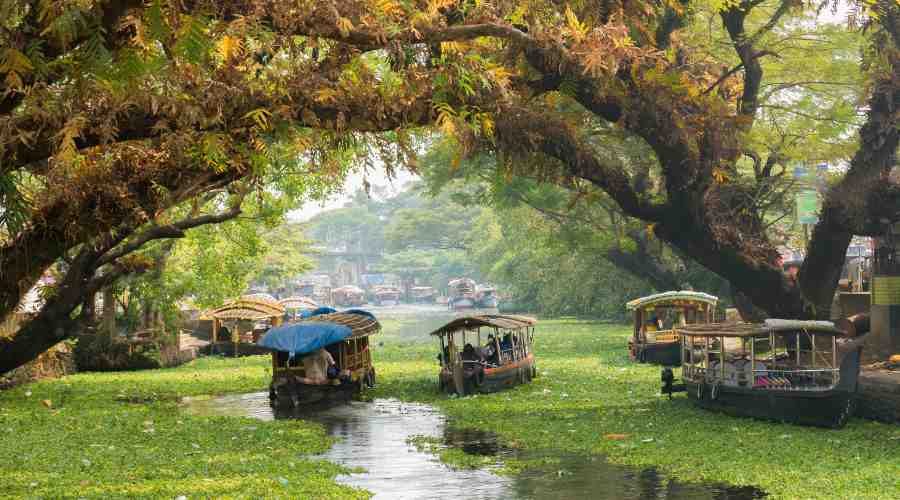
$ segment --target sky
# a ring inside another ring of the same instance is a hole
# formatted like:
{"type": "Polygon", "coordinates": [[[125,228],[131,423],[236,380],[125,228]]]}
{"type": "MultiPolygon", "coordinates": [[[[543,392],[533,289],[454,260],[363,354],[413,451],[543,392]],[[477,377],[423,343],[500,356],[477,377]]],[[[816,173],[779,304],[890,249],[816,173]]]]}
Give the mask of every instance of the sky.
{"type": "Polygon", "coordinates": [[[419,178],[417,175],[403,169],[398,169],[394,178],[390,180],[384,171],[376,169],[370,171],[365,175],[361,172],[352,173],[347,179],[343,186],[342,191],[323,202],[317,201],[306,202],[301,208],[288,213],[288,219],[293,222],[303,222],[321,212],[342,207],[350,199],[351,195],[363,186],[364,176],[373,188],[377,186],[387,188],[387,195],[391,196],[403,190],[404,185],[419,178]]]}

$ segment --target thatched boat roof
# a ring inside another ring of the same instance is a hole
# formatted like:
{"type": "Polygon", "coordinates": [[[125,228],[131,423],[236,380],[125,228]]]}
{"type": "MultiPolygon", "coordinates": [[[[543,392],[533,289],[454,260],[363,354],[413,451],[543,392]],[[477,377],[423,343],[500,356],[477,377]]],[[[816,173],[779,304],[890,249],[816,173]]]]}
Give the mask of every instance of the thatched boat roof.
{"type": "Polygon", "coordinates": [[[633,310],[639,309],[653,305],[681,305],[685,303],[703,303],[715,306],[718,301],[718,297],[701,292],[691,291],[668,291],[632,300],[626,303],[626,310],[633,310]]]}
{"type": "Polygon", "coordinates": [[[381,331],[381,325],[374,316],[368,316],[364,314],[345,312],[338,312],[336,313],[326,314],[314,316],[297,322],[296,324],[313,323],[332,323],[342,325],[350,328],[352,332],[348,339],[363,337],[376,334],[381,331]]]}
{"type": "Polygon", "coordinates": [[[471,330],[482,326],[489,327],[493,327],[505,330],[513,330],[535,325],[538,321],[531,317],[515,315],[480,315],[476,316],[469,316],[457,318],[434,331],[429,335],[444,335],[453,331],[466,330],[471,330]]]}
{"type": "Polygon", "coordinates": [[[238,299],[229,301],[217,308],[204,312],[203,317],[205,318],[223,320],[260,320],[282,316],[285,311],[284,307],[273,299],[269,300],[262,298],[255,298],[252,296],[244,296],[238,299]]]}
{"type": "Polygon", "coordinates": [[[319,304],[314,300],[308,297],[293,296],[280,300],[279,302],[284,308],[289,309],[312,310],[318,308],[319,304]]]}

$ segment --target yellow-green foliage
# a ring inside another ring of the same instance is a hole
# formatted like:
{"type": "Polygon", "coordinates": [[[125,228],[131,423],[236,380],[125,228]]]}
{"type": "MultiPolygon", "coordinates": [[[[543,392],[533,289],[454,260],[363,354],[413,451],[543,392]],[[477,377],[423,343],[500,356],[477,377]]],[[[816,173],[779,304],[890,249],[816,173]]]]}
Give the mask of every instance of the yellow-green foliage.
{"type": "MultiPolygon", "coordinates": [[[[540,375],[533,383],[501,393],[457,399],[437,393],[437,345],[424,338],[382,336],[384,346],[375,354],[379,377],[378,395],[431,402],[447,413],[453,425],[497,431],[508,445],[529,450],[605,454],[613,462],[644,467],[654,467],[685,480],[722,482],[757,486],[777,498],[900,498],[900,428],[855,418],[840,431],[764,422],[712,413],[694,407],[682,393],[670,401],[659,395],[659,367],[630,363],[625,347],[630,328],[584,321],[544,321],[538,324],[536,355],[540,375]]],[[[442,458],[457,466],[472,465],[454,454],[441,454],[442,458]]],[[[528,463],[509,463],[507,469],[517,470],[528,463]]]]}
{"type": "Polygon", "coordinates": [[[0,478],[0,497],[87,498],[145,497],[152,498],[198,497],[367,498],[368,493],[335,484],[334,477],[343,470],[330,462],[308,457],[326,450],[331,442],[319,425],[301,421],[260,422],[249,418],[188,416],[179,410],[177,400],[181,396],[262,390],[266,384],[266,357],[235,360],[204,359],[176,369],[113,374],[84,374],[27,385],[0,394],[0,448],[3,452],[3,474],[0,478]]]}

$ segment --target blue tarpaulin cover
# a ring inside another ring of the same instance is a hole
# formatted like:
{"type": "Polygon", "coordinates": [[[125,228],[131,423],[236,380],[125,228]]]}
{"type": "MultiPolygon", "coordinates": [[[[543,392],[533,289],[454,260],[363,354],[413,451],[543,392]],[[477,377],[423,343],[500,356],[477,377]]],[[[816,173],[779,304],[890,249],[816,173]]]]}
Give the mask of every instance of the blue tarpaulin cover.
{"type": "Polygon", "coordinates": [[[317,350],[332,343],[338,342],[350,336],[352,331],[349,327],[333,323],[312,321],[282,326],[271,329],[260,340],[257,344],[263,347],[289,353],[293,356],[306,354],[317,350]]]}
{"type": "Polygon", "coordinates": [[[311,311],[303,311],[300,316],[302,320],[303,319],[325,314],[329,314],[337,312],[337,310],[327,306],[323,306],[318,308],[311,311]]]}
{"type": "Polygon", "coordinates": [[[370,312],[365,310],[359,309],[348,309],[342,312],[345,313],[362,315],[368,317],[372,319],[376,319],[374,315],[370,312]]]}

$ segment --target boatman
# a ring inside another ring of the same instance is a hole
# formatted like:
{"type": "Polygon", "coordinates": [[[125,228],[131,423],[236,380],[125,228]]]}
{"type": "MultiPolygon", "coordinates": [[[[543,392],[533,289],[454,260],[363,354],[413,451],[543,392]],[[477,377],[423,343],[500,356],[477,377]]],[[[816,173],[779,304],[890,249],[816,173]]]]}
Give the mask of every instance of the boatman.
{"type": "Polygon", "coordinates": [[[312,384],[324,384],[328,382],[327,372],[329,367],[335,365],[333,357],[326,349],[320,348],[319,350],[304,357],[303,361],[305,377],[301,379],[301,383],[312,384]]]}

